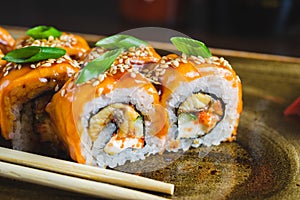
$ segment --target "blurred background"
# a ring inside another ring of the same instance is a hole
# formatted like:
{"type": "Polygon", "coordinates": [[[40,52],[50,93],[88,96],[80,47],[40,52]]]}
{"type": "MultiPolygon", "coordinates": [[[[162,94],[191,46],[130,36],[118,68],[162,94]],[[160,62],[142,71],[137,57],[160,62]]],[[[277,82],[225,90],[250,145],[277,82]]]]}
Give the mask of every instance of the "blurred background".
{"type": "Polygon", "coordinates": [[[56,27],[61,30],[102,35],[110,35],[131,29],[141,27],[152,26],[169,28],[183,33],[189,36],[202,41],[210,47],[283,55],[289,56],[300,57],[300,1],[292,0],[110,0],[96,1],[86,0],[82,1],[60,0],[54,0],[41,2],[40,0],[28,0],[24,1],[9,1],[1,2],[0,21],[0,25],[6,25],[28,27],[39,25],[51,25],[56,27]]]}

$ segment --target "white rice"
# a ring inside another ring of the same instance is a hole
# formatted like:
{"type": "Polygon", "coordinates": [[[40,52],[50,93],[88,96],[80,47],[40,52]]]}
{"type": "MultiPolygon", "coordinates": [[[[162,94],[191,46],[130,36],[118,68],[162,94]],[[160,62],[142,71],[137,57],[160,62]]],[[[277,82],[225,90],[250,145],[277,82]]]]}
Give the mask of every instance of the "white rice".
{"type": "Polygon", "coordinates": [[[34,131],[32,126],[33,116],[31,105],[30,101],[29,103],[23,105],[15,105],[13,108],[15,119],[13,122],[13,129],[9,136],[11,138],[12,146],[13,149],[22,151],[31,152],[38,152],[38,147],[37,143],[38,139],[38,136],[34,131]]]}

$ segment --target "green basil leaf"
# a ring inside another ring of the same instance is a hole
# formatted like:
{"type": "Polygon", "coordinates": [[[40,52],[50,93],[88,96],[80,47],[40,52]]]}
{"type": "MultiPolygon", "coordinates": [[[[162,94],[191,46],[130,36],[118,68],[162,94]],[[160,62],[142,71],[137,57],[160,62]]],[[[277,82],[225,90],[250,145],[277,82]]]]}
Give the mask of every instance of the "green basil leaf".
{"type": "Polygon", "coordinates": [[[107,49],[112,49],[121,48],[128,49],[131,47],[138,47],[142,45],[147,46],[148,43],[147,42],[134,37],[129,35],[122,34],[118,34],[112,36],[106,37],[96,42],[95,46],[99,46],[104,48],[107,49]]]}
{"type": "Polygon", "coordinates": [[[113,63],[121,53],[124,50],[122,49],[116,49],[114,50],[108,51],[98,57],[92,61],[87,64],[81,71],[76,81],[76,84],[79,84],[87,81],[97,77],[102,73],[109,69],[113,63]]]}
{"type": "Polygon", "coordinates": [[[170,40],[178,50],[185,54],[189,56],[192,55],[197,56],[201,56],[205,58],[211,57],[212,55],[210,51],[203,42],[189,38],[183,37],[172,37],[170,40]]]}
{"type": "Polygon", "coordinates": [[[60,57],[66,54],[66,50],[62,49],[63,48],[51,47],[50,47],[30,46],[14,50],[6,54],[2,59],[10,62],[19,63],[28,63],[35,62],[48,59],[55,59],[60,57]]]}
{"type": "Polygon", "coordinates": [[[30,36],[35,39],[48,39],[49,37],[50,36],[54,36],[52,37],[57,38],[61,36],[62,34],[62,32],[51,26],[36,26],[26,31],[26,34],[30,36]]]}

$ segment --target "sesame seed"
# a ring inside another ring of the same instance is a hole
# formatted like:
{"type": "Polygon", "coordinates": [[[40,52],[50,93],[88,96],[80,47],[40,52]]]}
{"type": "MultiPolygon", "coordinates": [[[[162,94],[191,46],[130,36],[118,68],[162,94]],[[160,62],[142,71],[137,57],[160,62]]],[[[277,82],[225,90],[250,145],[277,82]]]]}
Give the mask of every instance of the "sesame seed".
{"type": "Polygon", "coordinates": [[[209,58],[207,61],[208,64],[212,64],[212,62],[209,58]]]}
{"type": "Polygon", "coordinates": [[[101,87],[99,88],[98,89],[98,93],[101,94],[102,93],[104,89],[101,87]]]}
{"type": "Polygon", "coordinates": [[[202,63],[197,60],[194,60],[195,63],[199,65],[202,64],[202,63]]]}
{"type": "Polygon", "coordinates": [[[62,98],[64,96],[66,91],[65,90],[64,88],[63,90],[62,88],[61,93],[62,98]]]}
{"type": "Polygon", "coordinates": [[[52,64],[51,63],[47,63],[47,62],[41,65],[44,67],[51,67],[52,64]]]}
{"type": "Polygon", "coordinates": [[[175,59],[172,63],[175,67],[179,67],[179,62],[176,60],[175,59]]]}
{"type": "Polygon", "coordinates": [[[50,41],[54,40],[54,38],[51,34],[48,38],[49,42],[50,41]]]}
{"type": "Polygon", "coordinates": [[[149,50],[148,52],[150,56],[153,56],[153,53],[149,50]]]}
{"type": "Polygon", "coordinates": [[[44,83],[48,82],[47,78],[45,78],[41,77],[40,79],[39,77],[39,81],[43,83],[44,83]]]}
{"type": "Polygon", "coordinates": [[[194,60],[197,60],[197,57],[193,55],[190,57],[194,60]]]}
{"type": "Polygon", "coordinates": [[[145,57],[148,55],[146,52],[144,52],[140,54],[140,56],[145,57]]]}
{"type": "Polygon", "coordinates": [[[185,59],[183,57],[180,61],[186,64],[187,63],[189,62],[185,59]]]}
{"type": "Polygon", "coordinates": [[[166,70],[167,69],[162,69],[159,75],[161,75],[165,74],[166,70]]]}
{"type": "Polygon", "coordinates": [[[130,65],[131,64],[130,59],[126,59],[125,62],[125,64],[130,65]]]}
{"type": "Polygon", "coordinates": [[[97,80],[93,82],[92,86],[95,87],[101,83],[99,82],[101,81],[97,80]]]}
{"type": "Polygon", "coordinates": [[[158,77],[153,77],[152,79],[157,82],[158,82],[158,77]]]}
{"type": "Polygon", "coordinates": [[[59,59],[55,62],[59,64],[63,62],[61,59],[59,59]]]}
{"type": "Polygon", "coordinates": [[[56,93],[59,89],[59,85],[57,84],[54,89],[54,90],[56,93]]]}
{"type": "Polygon", "coordinates": [[[167,64],[163,64],[159,66],[164,69],[165,69],[169,67],[169,65],[167,64]]]}
{"type": "Polygon", "coordinates": [[[67,90],[70,90],[74,85],[74,83],[72,82],[70,82],[67,87],[67,90]]]}
{"type": "Polygon", "coordinates": [[[135,54],[136,56],[140,56],[141,52],[140,50],[136,51],[135,54]]]}
{"type": "Polygon", "coordinates": [[[98,77],[100,82],[102,82],[104,79],[106,77],[102,74],[103,75],[99,75],[99,77],[98,77]]]}
{"type": "Polygon", "coordinates": [[[129,52],[128,55],[132,57],[135,56],[135,53],[129,52]]]}
{"type": "Polygon", "coordinates": [[[221,65],[221,64],[222,63],[213,61],[212,64],[214,64],[218,66],[221,65]]]}
{"type": "Polygon", "coordinates": [[[37,46],[41,45],[41,41],[40,40],[37,40],[33,41],[32,45],[37,45],[37,46]]]}
{"type": "Polygon", "coordinates": [[[63,55],[65,56],[59,58],[60,60],[67,61],[71,61],[75,60],[73,59],[67,54],[63,55]]]}
{"type": "Polygon", "coordinates": [[[130,67],[130,66],[126,64],[122,67],[124,67],[124,69],[129,69],[130,67]]]}
{"type": "Polygon", "coordinates": [[[117,73],[117,69],[112,69],[114,70],[110,73],[115,74],[117,73]]]}
{"type": "Polygon", "coordinates": [[[78,78],[79,74],[79,72],[74,75],[74,79],[78,78]]]}
{"type": "Polygon", "coordinates": [[[117,66],[113,64],[110,69],[114,71],[117,70],[117,66]]]}
{"type": "Polygon", "coordinates": [[[211,57],[210,56],[210,60],[215,61],[219,61],[219,58],[215,56],[211,57]]]}
{"type": "Polygon", "coordinates": [[[144,76],[148,78],[150,78],[152,75],[152,73],[145,73],[144,76]]]}
{"type": "Polygon", "coordinates": [[[7,76],[9,72],[10,71],[5,71],[4,75],[2,76],[7,76]]]}
{"type": "Polygon", "coordinates": [[[160,72],[161,71],[164,69],[160,68],[156,68],[156,71],[160,72]]]}
{"type": "Polygon", "coordinates": [[[227,60],[226,62],[225,60],[224,65],[224,66],[230,68],[228,69],[232,69],[232,67],[227,60]]]}
{"type": "Polygon", "coordinates": [[[157,78],[160,74],[160,72],[159,71],[155,71],[155,75],[157,78]]]}
{"type": "Polygon", "coordinates": [[[55,59],[48,59],[49,64],[50,63],[54,63],[55,61],[55,59]]]}
{"type": "Polygon", "coordinates": [[[205,62],[205,59],[203,57],[199,56],[198,55],[198,59],[203,63],[205,62]]]}
{"type": "Polygon", "coordinates": [[[80,68],[80,66],[78,62],[74,60],[75,61],[70,62],[71,65],[76,68],[80,68]]]}

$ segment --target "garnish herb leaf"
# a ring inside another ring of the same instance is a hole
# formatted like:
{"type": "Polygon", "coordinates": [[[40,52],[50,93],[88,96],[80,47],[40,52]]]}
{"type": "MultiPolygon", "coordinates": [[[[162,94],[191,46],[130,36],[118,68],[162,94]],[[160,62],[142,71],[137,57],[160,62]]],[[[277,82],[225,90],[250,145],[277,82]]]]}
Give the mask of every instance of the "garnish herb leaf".
{"type": "Polygon", "coordinates": [[[106,37],[96,42],[95,46],[99,46],[109,50],[119,48],[129,49],[131,47],[138,47],[142,45],[147,46],[148,43],[147,42],[134,37],[129,35],[122,34],[118,34],[112,36],[106,37]]]}
{"type": "Polygon", "coordinates": [[[90,62],[83,68],[82,69],[76,81],[76,84],[79,84],[90,80],[97,77],[102,73],[109,69],[118,56],[120,55],[123,50],[124,49],[117,49],[109,51],[108,51],[98,57],[92,61],[90,62]]]}
{"type": "Polygon", "coordinates": [[[193,55],[196,56],[200,56],[206,58],[211,57],[212,55],[210,51],[203,42],[189,38],[183,37],[172,37],[170,40],[177,49],[183,53],[189,56],[193,55]]]}
{"type": "Polygon", "coordinates": [[[48,39],[49,37],[50,36],[54,36],[52,37],[57,38],[61,36],[62,34],[62,32],[51,26],[45,26],[41,25],[43,26],[37,26],[27,30],[26,33],[28,35],[35,39],[48,39]]]}
{"type": "Polygon", "coordinates": [[[51,47],[50,47],[30,46],[14,50],[6,54],[2,59],[10,62],[19,63],[30,63],[48,59],[56,59],[66,54],[66,50],[62,49],[63,48],[51,47]]]}

